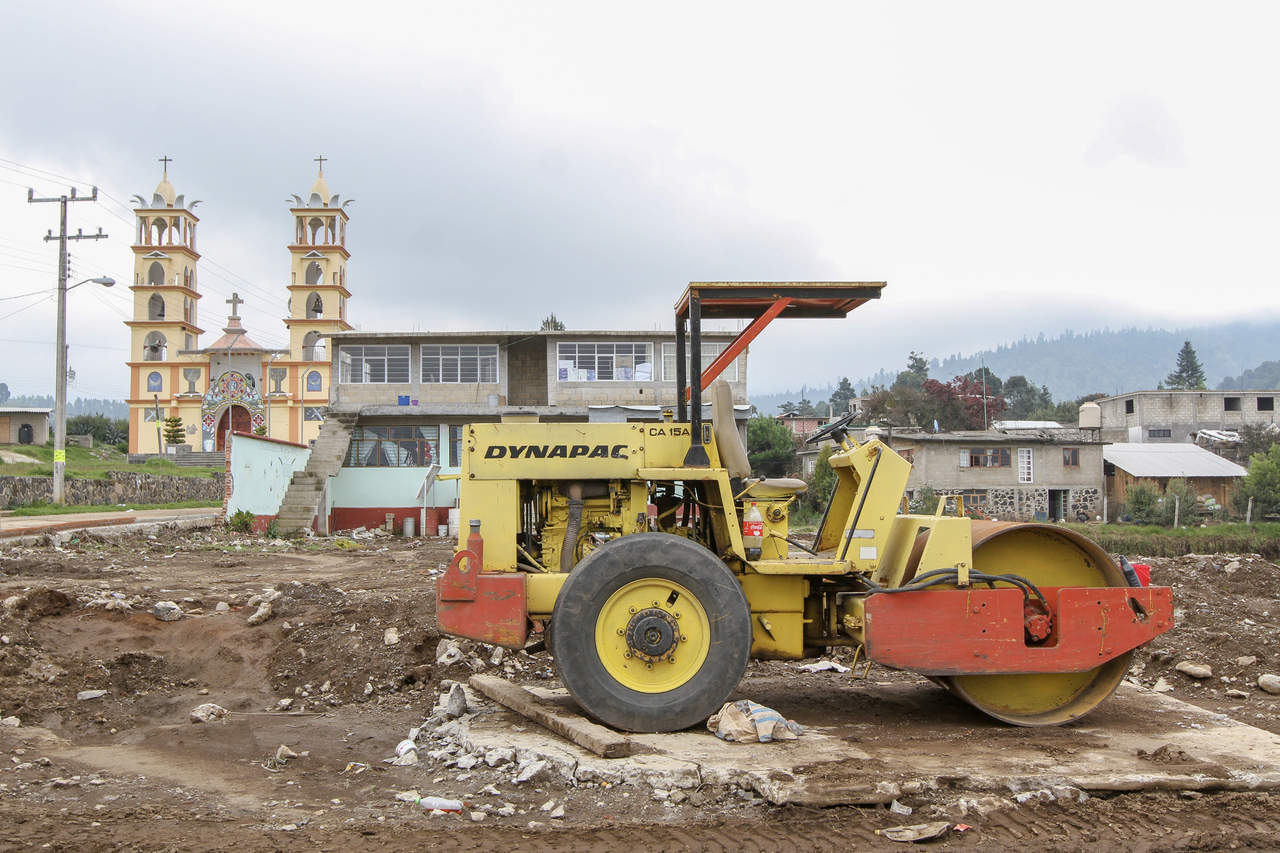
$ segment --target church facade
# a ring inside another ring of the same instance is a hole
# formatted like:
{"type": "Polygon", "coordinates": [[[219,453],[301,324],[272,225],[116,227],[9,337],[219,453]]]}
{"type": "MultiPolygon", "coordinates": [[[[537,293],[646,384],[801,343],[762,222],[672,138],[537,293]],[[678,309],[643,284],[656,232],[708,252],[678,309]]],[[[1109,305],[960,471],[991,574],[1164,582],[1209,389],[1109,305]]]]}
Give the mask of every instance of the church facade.
{"type": "Polygon", "coordinates": [[[350,255],[345,244],[349,218],[337,194],[331,194],[321,168],[307,198],[293,195],[288,292],[287,349],[264,348],[250,337],[237,310],[244,300],[233,292],[222,335],[211,344],[201,346],[199,262],[195,200],[188,203],[167,178],[167,157],[164,173],[150,200],[135,195],[136,234],[134,243],[133,318],[125,323],[130,331],[129,447],[132,454],[165,453],[164,419],[180,417],[184,442],[194,451],[221,451],[233,432],[252,433],[304,445],[317,436],[329,401],[330,359],[326,350],[331,333],[348,330],[346,272],[350,255]]]}

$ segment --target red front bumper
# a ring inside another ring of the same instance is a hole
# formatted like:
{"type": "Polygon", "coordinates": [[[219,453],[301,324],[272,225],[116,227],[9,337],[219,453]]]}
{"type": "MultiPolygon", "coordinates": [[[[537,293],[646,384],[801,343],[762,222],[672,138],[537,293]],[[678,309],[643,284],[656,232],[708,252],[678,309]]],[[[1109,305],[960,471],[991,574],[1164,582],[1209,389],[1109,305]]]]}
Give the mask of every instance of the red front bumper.
{"type": "Polygon", "coordinates": [[[1045,642],[1032,644],[1026,640],[1023,592],[1016,588],[943,590],[929,590],[871,595],[866,602],[866,648],[869,659],[884,665],[931,675],[1085,672],[1144,644],[1173,627],[1172,595],[1169,587],[1114,587],[1102,588],[1062,587],[1042,589],[1052,615],[1052,630],[1045,642]]]}
{"type": "Polygon", "coordinates": [[[527,640],[529,622],[526,610],[525,578],[521,573],[484,573],[477,571],[482,561],[472,551],[462,550],[457,552],[445,572],[437,581],[437,626],[442,633],[515,649],[523,648],[527,640]]]}

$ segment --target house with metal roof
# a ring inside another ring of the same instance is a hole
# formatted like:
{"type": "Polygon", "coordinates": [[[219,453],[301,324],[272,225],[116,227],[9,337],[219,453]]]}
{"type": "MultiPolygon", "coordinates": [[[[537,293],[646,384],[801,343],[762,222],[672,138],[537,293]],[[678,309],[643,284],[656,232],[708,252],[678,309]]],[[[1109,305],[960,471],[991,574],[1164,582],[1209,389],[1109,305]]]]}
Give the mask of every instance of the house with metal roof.
{"type": "Polygon", "coordinates": [[[1200,496],[1211,496],[1220,504],[1226,506],[1247,471],[1241,466],[1194,444],[1184,443],[1117,443],[1103,446],[1103,470],[1109,506],[1116,507],[1123,505],[1128,490],[1138,483],[1146,482],[1163,494],[1170,480],[1178,478],[1185,479],[1200,496]]]}
{"type": "Polygon", "coordinates": [[[51,408],[0,407],[0,444],[45,444],[49,439],[51,408]]]}

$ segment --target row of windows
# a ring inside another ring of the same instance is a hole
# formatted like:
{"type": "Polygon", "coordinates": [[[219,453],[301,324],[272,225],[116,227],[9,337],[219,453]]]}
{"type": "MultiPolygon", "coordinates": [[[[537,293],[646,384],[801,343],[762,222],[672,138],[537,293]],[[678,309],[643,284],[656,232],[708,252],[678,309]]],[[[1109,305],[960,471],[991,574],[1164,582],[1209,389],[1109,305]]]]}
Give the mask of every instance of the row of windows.
{"type": "MultiPolygon", "coordinates": [[[[557,379],[566,382],[631,381],[652,381],[654,377],[653,345],[649,343],[611,343],[558,343],[557,348],[557,379]]],[[[426,383],[465,383],[496,384],[499,380],[498,345],[422,345],[421,350],[421,382],[426,383]]],[[[409,382],[410,345],[385,345],[381,346],[342,346],[340,352],[340,382],[350,384],[403,384],[409,382]]],[[[676,378],[675,344],[665,342],[662,346],[662,381],[673,382],[676,378]]],[[[706,370],[728,344],[704,344],[701,370],[706,370]]],[[[738,366],[736,358],[720,375],[727,381],[738,381],[738,366]]]]}
{"type": "MultiPolygon", "coordinates": [[[[1255,410],[1261,412],[1275,412],[1275,396],[1257,396],[1255,400],[1255,410]]],[[[1243,412],[1242,402],[1244,398],[1237,396],[1224,396],[1223,401],[1223,411],[1232,412],[1243,412]]],[[[1125,414],[1134,414],[1136,404],[1134,398],[1124,400],[1125,414]]]]}
{"type": "MultiPolygon", "coordinates": [[[[305,379],[306,392],[319,392],[323,390],[323,378],[319,372],[314,370],[307,373],[305,379]]],[[[147,375],[146,388],[147,393],[163,392],[163,377],[160,372],[154,371],[147,375]]],[[[199,378],[199,370],[185,369],[184,373],[188,383],[188,389],[185,393],[199,393],[195,387],[195,383],[199,378]]],[[[283,393],[279,380],[284,376],[273,375],[272,379],[274,386],[271,393],[283,393]]],[[[284,370],[276,369],[272,374],[278,373],[283,374],[284,370]]]]}
{"type": "MultiPolygon", "coordinates": [[[[961,468],[1007,468],[1012,466],[1013,456],[1011,448],[978,448],[961,450],[959,464],[961,468]]],[[[1033,465],[1034,452],[1032,448],[1017,448],[1018,483],[1032,483],[1034,478],[1033,465]]],[[[1063,468],[1078,468],[1080,464],[1079,448],[1062,448],[1063,468]]]]}
{"type": "MultiPolygon", "coordinates": [[[[440,461],[439,454],[440,431],[438,426],[420,424],[389,426],[357,426],[353,431],[345,463],[345,467],[427,467],[440,461]]],[[[452,465],[460,464],[462,441],[462,425],[450,425],[448,429],[449,461],[452,465]]]]}

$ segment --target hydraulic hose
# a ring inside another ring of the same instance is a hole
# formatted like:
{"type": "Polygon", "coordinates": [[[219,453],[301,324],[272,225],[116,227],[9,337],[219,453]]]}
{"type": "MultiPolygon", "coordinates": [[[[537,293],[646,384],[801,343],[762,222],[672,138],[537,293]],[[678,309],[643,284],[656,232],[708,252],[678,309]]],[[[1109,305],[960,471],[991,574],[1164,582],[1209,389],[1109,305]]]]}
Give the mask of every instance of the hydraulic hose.
{"type": "Polygon", "coordinates": [[[567,573],[572,570],[575,563],[576,548],[582,519],[583,501],[582,497],[583,491],[581,483],[574,483],[569,486],[568,517],[560,557],[560,570],[567,573]]]}

